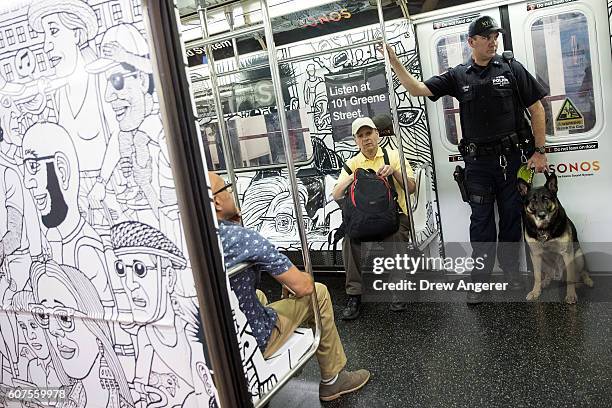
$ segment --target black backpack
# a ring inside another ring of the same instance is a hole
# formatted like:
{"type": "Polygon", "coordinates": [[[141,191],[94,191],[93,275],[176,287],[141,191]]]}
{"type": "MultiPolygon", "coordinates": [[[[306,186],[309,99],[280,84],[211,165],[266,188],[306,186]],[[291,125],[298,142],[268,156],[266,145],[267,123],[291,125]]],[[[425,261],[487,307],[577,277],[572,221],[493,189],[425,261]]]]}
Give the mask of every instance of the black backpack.
{"type": "MultiPolygon", "coordinates": [[[[397,201],[397,193],[394,186],[392,176],[384,177],[378,176],[375,170],[359,168],[354,172],[354,181],[349,186],[342,206],[343,218],[343,224],[346,236],[361,241],[374,241],[381,240],[399,230],[399,207],[397,201]]],[[[390,164],[387,152],[383,147],[384,161],[386,165],[390,164]]],[[[344,168],[350,176],[353,172],[345,164],[344,168]]]]}

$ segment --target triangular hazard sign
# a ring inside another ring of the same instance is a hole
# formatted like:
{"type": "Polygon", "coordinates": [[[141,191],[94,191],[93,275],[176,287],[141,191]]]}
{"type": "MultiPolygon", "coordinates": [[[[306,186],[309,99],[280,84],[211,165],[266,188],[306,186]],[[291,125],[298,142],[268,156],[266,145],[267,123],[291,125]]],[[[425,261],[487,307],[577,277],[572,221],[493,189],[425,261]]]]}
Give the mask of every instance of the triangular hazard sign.
{"type": "Polygon", "coordinates": [[[578,119],[582,119],[583,117],[579,111],[576,108],[569,98],[566,98],[556,119],[556,121],[573,120],[578,119]]]}

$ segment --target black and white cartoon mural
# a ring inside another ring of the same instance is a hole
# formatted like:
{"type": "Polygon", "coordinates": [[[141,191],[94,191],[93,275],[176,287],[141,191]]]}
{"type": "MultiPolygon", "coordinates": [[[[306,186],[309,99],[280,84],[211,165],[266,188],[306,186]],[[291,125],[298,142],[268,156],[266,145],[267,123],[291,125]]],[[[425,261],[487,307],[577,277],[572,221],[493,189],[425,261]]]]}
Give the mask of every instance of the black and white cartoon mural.
{"type": "Polygon", "coordinates": [[[161,117],[140,0],[10,0],[0,3],[0,165],[0,387],[62,387],[66,396],[57,407],[217,407],[214,377],[207,363],[191,268],[185,242],[161,117]]]}
{"type": "MultiPolygon", "coordinates": [[[[341,210],[330,194],[342,166],[342,161],[352,157],[358,150],[350,134],[350,124],[354,117],[377,114],[389,114],[389,94],[394,95],[398,108],[398,116],[404,151],[417,176],[426,178],[425,183],[417,183],[425,189],[414,195],[413,207],[420,218],[415,221],[417,240],[420,244],[434,235],[439,226],[435,196],[429,135],[425,114],[425,99],[411,97],[395,77],[391,87],[387,89],[382,58],[373,45],[366,45],[348,49],[336,50],[380,38],[380,26],[376,24],[292,44],[279,50],[281,58],[305,57],[295,62],[280,64],[282,71],[293,79],[283,78],[286,108],[289,113],[295,110],[305,112],[306,116],[301,122],[312,148],[307,156],[293,155],[298,168],[300,199],[303,203],[310,250],[323,252],[332,250],[336,232],[341,223],[341,210]],[[311,58],[305,58],[310,54],[316,54],[311,58]]],[[[265,168],[268,162],[261,161],[248,164],[255,172],[240,172],[236,183],[240,199],[241,214],[245,225],[257,229],[280,248],[287,250],[297,250],[300,246],[285,170],[265,168]]],[[[403,20],[387,23],[387,40],[403,62],[414,75],[420,78],[420,68],[412,26],[403,20]]],[[[267,111],[260,109],[256,111],[225,111],[225,118],[228,123],[253,120],[260,115],[266,115],[267,111]]],[[[203,106],[201,121],[207,126],[215,122],[214,109],[204,107],[213,103],[205,98],[197,102],[203,106]]],[[[243,80],[242,74],[220,76],[222,95],[231,95],[224,87],[243,80]]],[[[191,67],[190,73],[194,78],[207,75],[207,65],[191,67]]],[[[231,71],[234,58],[217,61],[219,71],[231,71]]],[[[395,136],[383,138],[383,145],[397,148],[395,136]]],[[[245,161],[234,162],[235,168],[245,168],[245,161]]],[[[214,170],[224,170],[213,158],[214,170]]],[[[221,153],[212,149],[209,156],[214,157],[221,153]]],[[[243,71],[248,73],[248,64],[244,62],[243,71]]],[[[241,61],[249,61],[249,56],[241,56],[241,61]]],[[[271,164],[281,164],[283,160],[275,160],[271,164]]],[[[247,152],[242,151],[243,156],[250,156],[247,152]]]]}

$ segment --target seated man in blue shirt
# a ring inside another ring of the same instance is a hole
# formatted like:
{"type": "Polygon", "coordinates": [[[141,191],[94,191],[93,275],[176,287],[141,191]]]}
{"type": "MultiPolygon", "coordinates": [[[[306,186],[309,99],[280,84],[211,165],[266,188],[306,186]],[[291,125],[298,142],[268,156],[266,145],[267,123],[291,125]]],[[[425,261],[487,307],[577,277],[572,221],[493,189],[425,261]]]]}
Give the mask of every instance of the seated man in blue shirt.
{"type": "Polygon", "coordinates": [[[346,358],[335,323],[332,305],[329,293],[325,285],[314,282],[310,275],[299,270],[267,240],[257,232],[243,227],[234,222],[240,217],[231,192],[231,184],[224,184],[223,180],[216,174],[209,172],[217,217],[219,221],[219,233],[224,252],[225,264],[227,268],[246,262],[254,265],[231,279],[230,284],[238,299],[240,308],[248,320],[259,347],[266,358],[274,354],[293,333],[296,328],[304,324],[314,325],[314,316],[310,306],[310,294],[316,290],[322,325],[321,341],[316,352],[322,378],[319,388],[319,398],[324,401],[331,401],[342,395],[360,389],[369,381],[370,373],[364,369],[351,372],[344,370],[346,358]],[[259,301],[256,291],[256,286],[260,272],[266,272],[296,295],[265,305],[259,301]]]}

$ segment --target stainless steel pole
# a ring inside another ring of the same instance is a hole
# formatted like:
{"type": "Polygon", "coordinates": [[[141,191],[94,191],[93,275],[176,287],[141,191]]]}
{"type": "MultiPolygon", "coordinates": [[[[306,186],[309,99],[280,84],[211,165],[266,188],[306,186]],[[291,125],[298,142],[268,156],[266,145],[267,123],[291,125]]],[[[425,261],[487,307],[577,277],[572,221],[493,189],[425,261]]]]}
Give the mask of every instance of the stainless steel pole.
{"type": "MultiPolygon", "coordinates": [[[[290,184],[302,250],[303,259],[306,272],[312,276],[312,267],[301,206],[296,174],[294,165],[293,154],[290,143],[288,125],[286,116],[284,100],[276,50],[268,7],[266,0],[261,0],[261,6],[266,44],[270,66],[271,77],[275,93],[278,115],[283,139],[290,184]]],[[[314,342],[307,354],[302,358],[310,358],[315,352],[319,345],[321,337],[321,321],[316,293],[314,290],[311,296],[311,305],[315,319],[315,325],[314,342]]],[[[265,396],[258,404],[258,407],[266,403],[270,399],[270,394],[267,399],[265,396]]],[[[290,379],[288,375],[275,386],[280,387],[284,383],[290,379]]]]}
{"type": "MultiPolygon", "coordinates": [[[[222,148],[225,159],[226,169],[231,182],[235,181],[235,176],[233,162],[233,153],[227,124],[224,119],[222,102],[218,91],[218,79],[216,74],[215,63],[213,55],[212,48],[210,43],[206,43],[205,48],[208,63],[212,94],[219,128],[223,141],[222,148]]],[[[208,39],[208,27],[206,10],[199,6],[198,11],[200,19],[203,39],[208,39]]],[[[235,202],[239,208],[240,204],[237,188],[232,188],[235,202]]]]}
{"type": "Polygon", "coordinates": [[[412,244],[416,246],[416,235],[414,227],[413,213],[410,194],[408,191],[407,179],[408,180],[406,169],[403,144],[397,111],[397,106],[395,96],[395,92],[393,84],[393,75],[390,64],[389,56],[386,47],[387,40],[386,35],[384,17],[382,7],[381,0],[377,0],[377,4],[380,28],[382,36],[386,75],[389,88],[389,95],[390,105],[393,117],[393,126],[397,141],[400,163],[402,178],[404,186],[404,192],[407,209],[410,222],[410,235],[412,244]]]}

